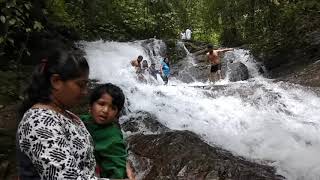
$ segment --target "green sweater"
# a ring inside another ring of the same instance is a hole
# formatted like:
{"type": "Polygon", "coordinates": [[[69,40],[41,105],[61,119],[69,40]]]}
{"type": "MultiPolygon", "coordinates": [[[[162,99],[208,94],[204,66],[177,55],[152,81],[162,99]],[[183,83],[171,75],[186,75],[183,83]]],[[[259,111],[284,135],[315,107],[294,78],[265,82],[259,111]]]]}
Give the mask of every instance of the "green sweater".
{"type": "Polygon", "coordinates": [[[126,165],[127,153],[126,148],[121,130],[115,123],[113,123],[106,125],[98,125],[93,122],[91,115],[81,115],[80,118],[85,124],[87,129],[90,133],[94,141],[95,145],[95,157],[98,165],[101,169],[101,174],[100,174],[102,178],[111,178],[122,179],[127,177],[126,172],[126,165]]]}

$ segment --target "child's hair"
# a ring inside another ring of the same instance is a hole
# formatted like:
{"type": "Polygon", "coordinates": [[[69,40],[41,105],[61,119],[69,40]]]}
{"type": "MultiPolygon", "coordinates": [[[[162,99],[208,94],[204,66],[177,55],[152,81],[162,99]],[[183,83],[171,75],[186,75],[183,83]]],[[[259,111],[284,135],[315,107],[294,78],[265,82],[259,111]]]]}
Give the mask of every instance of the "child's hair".
{"type": "Polygon", "coordinates": [[[148,67],[148,63],[147,60],[143,60],[142,62],[142,66],[143,68],[148,67]]]}
{"type": "Polygon", "coordinates": [[[106,93],[110,95],[112,98],[112,104],[116,106],[118,110],[118,113],[120,113],[123,108],[125,100],[125,96],[121,88],[111,83],[107,83],[98,86],[95,88],[93,90],[91,94],[89,102],[90,106],[92,106],[94,102],[101,98],[102,95],[106,93]]]}
{"type": "Polygon", "coordinates": [[[89,72],[89,66],[83,54],[80,50],[76,51],[66,51],[55,49],[45,57],[41,61],[36,67],[32,75],[31,83],[27,88],[24,95],[24,100],[19,110],[19,118],[22,118],[23,114],[36,103],[47,103],[51,101],[50,97],[52,88],[51,84],[50,79],[53,74],[59,74],[61,78],[64,82],[65,81],[77,78],[84,74],[89,72]]]}

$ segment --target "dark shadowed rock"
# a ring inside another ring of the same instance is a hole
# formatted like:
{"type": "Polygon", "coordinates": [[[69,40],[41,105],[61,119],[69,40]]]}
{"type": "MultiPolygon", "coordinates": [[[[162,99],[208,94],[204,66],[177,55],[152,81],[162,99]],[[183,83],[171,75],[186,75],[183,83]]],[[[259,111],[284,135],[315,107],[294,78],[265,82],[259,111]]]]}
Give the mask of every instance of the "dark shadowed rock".
{"type": "Polygon", "coordinates": [[[210,146],[202,141],[198,136],[191,132],[187,131],[173,131],[155,135],[146,135],[140,134],[134,135],[128,138],[128,142],[131,152],[130,159],[133,160],[133,166],[138,173],[138,179],[149,180],[171,180],[175,179],[188,180],[271,180],[279,180],[284,178],[275,174],[275,169],[272,167],[255,163],[233,155],[229,152],[217,147],[210,146]]]}
{"type": "Polygon", "coordinates": [[[248,69],[243,63],[239,62],[235,62],[233,63],[229,63],[228,66],[229,76],[229,80],[233,82],[238,81],[247,80],[249,77],[248,69]]]}
{"type": "Polygon", "coordinates": [[[190,51],[188,52],[194,53],[198,51],[200,51],[207,48],[207,45],[210,44],[206,42],[194,41],[186,41],[185,43],[184,41],[185,47],[190,51]]]}

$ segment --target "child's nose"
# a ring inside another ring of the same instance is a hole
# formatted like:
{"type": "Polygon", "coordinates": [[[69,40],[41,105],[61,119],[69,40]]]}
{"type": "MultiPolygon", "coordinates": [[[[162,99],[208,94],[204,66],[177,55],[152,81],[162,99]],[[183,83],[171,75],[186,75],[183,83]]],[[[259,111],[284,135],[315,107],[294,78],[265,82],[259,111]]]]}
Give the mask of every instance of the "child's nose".
{"type": "Polygon", "coordinates": [[[103,112],[107,112],[108,110],[108,106],[104,106],[102,110],[103,112]]]}

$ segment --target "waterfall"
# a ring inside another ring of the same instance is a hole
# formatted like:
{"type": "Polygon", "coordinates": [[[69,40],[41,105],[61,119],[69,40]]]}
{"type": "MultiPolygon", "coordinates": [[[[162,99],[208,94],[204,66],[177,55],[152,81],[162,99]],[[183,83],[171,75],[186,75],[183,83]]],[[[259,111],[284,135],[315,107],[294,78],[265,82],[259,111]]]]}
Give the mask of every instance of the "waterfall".
{"type": "MultiPolygon", "coordinates": [[[[264,161],[277,168],[278,173],[291,180],[317,180],[320,176],[320,159],[317,155],[320,151],[320,97],[313,92],[300,86],[282,82],[275,82],[260,76],[254,60],[246,50],[239,50],[227,53],[225,58],[243,62],[248,67],[251,79],[243,82],[227,82],[222,85],[216,85],[209,89],[205,89],[190,87],[191,84],[184,83],[177,79],[173,78],[169,81],[169,86],[165,86],[160,83],[156,84],[146,84],[138,82],[134,71],[129,62],[139,55],[143,55],[149,62],[153,61],[159,63],[161,40],[152,40],[151,42],[145,41],[130,42],[126,43],[97,41],[93,42],[81,42],[85,50],[90,68],[90,78],[105,82],[110,82],[120,86],[124,91],[129,102],[129,108],[132,113],[141,110],[149,112],[157,117],[161,123],[172,129],[193,131],[203,138],[206,142],[220,146],[236,154],[251,159],[264,161]],[[145,48],[149,43],[149,49],[145,48]]],[[[122,120],[127,119],[124,115],[122,120]]]]}

